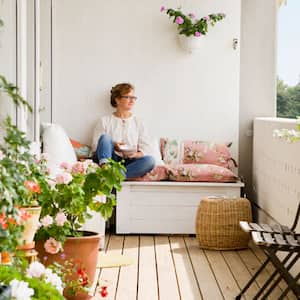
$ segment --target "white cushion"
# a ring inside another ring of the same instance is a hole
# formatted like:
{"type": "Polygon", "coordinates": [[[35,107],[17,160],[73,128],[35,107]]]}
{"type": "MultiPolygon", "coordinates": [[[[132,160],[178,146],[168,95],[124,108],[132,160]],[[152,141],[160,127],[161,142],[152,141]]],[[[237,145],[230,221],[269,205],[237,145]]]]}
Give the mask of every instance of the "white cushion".
{"type": "Polygon", "coordinates": [[[151,147],[152,149],[150,155],[152,155],[153,156],[155,160],[155,164],[156,166],[161,165],[165,165],[164,160],[163,162],[160,150],[159,139],[157,138],[153,138],[152,140],[151,147]]]}
{"type": "Polygon", "coordinates": [[[60,172],[59,165],[63,162],[67,162],[72,164],[77,161],[75,152],[70,141],[68,136],[65,131],[60,125],[56,124],[47,123],[43,123],[41,133],[42,131],[43,152],[48,154],[49,158],[48,165],[51,175],[55,175],[60,172]]]}

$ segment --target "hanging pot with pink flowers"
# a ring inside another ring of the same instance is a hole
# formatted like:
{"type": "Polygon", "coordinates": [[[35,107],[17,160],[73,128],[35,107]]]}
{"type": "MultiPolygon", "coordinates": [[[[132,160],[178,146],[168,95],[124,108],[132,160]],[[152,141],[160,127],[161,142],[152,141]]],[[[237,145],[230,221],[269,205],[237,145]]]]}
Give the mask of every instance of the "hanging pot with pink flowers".
{"type": "Polygon", "coordinates": [[[182,12],[180,8],[176,10],[162,6],[160,10],[161,12],[165,12],[171,18],[173,18],[173,23],[177,24],[178,33],[179,33],[178,37],[179,43],[182,49],[189,52],[193,52],[197,51],[202,48],[204,38],[207,33],[210,26],[214,26],[218,22],[225,18],[226,15],[222,13],[214,14],[210,14],[199,19],[198,19],[194,13],[190,13],[186,15],[182,12]]]}

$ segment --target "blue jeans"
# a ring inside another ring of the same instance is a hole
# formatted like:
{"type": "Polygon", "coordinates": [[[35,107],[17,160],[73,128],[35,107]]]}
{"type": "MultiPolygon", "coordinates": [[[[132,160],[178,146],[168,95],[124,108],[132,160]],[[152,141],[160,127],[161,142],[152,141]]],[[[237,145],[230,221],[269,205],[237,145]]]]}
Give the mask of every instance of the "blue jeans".
{"type": "Polygon", "coordinates": [[[100,136],[97,147],[96,151],[93,157],[93,160],[101,165],[102,164],[107,162],[109,157],[118,162],[124,159],[124,165],[126,168],[126,175],[125,173],[126,178],[134,178],[143,176],[154,168],[155,164],[154,158],[151,156],[145,156],[138,158],[129,159],[123,158],[117,155],[114,151],[114,145],[112,139],[109,135],[104,134],[100,136]]]}

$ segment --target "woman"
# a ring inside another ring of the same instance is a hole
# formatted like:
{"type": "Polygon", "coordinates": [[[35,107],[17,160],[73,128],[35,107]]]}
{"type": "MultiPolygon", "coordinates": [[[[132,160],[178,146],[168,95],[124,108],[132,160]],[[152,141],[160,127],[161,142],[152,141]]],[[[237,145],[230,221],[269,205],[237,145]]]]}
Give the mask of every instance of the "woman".
{"type": "Polygon", "coordinates": [[[134,94],[134,87],[128,83],[123,83],[115,85],[111,90],[111,105],[116,109],[111,115],[103,117],[96,126],[94,131],[92,149],[94,151],[93,160],[101,165],[107,163],[109,158],[119,161],[124,160],[126,169],[126,178],[132,178],[141,177],[153,169],[155,162],[152,156],[146,155],[151,149],[150,141],[143,124],[140,120],[136,118],[131,111],[133,108],[137,98],[134,94]]]}

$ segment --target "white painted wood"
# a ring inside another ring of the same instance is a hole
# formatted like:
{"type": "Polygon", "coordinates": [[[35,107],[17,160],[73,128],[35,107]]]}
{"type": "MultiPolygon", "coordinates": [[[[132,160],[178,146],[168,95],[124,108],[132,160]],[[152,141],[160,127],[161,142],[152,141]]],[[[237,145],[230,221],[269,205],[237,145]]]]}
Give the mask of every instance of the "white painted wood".
{"type": "Polygon", "coordinates": [[[190,234],[195,233],[195,221],[196,213],[200,200],[205,197],[210,196],[240,197],[240,190],[243,185],[241,182],[228,184],[212,183],[208,184],[208,186],[204,183],[154,182],[128,182],[124,182],[121,192],[117,192],[116,225],[116,229],[117,233],[165,233],[190,234]]]}
{"type": "MultiPolygon", "coordinates": [[[[292,129],[296,129],[296,120],[279,119],[271,118],[257,118],[254,123],[253,174],[253,188],[255,192],[255,197],[259,206],[263,209],[278,222],[284,225],[291,226],[295,216],[297,207],[300,200],[300,188],[299,184],[300,180],[300,142],[290,143],[284,140],[273,137],[273,130],[283,128],[292,129]]],[[[300,231],[300,221],[296,230],[300,231]]]]}
{"type": "MultiPolygon", "coordinates": [[[[27,93],[27,1],[17,0],[17,14],[18,18],[17,23],[17,63],[18,61],[17,70],[17,85],[19,89],[19,93],[22,97],[26,99],[27,93]]],[[[17,120],[18,128],[22,131],[27,132],[27,117],[28,113],[27,109],[22,106],[21,105],[18,109],[17,120]]]]}
{"type": "MultiPolygon", "coordinates": [[[[0,28],[0,74],[5,76],[8,81],[14,84],[16,84],[16,43],[16,0],[4,0],[0,2],[0,18],[4,21],[4,26],[0,28]]],[[[0,93],[0,121],[8,115],[12,116],[12,120],[15,124],[16,120],[16,111],[15,106],[7,95],[1,92],[0,93]]],[[[3,131],[0,127],[0,137],[3,136],[3,131]]]]}

